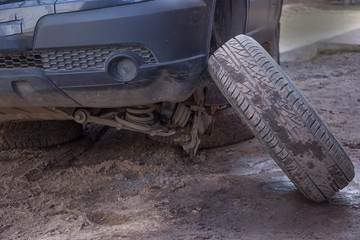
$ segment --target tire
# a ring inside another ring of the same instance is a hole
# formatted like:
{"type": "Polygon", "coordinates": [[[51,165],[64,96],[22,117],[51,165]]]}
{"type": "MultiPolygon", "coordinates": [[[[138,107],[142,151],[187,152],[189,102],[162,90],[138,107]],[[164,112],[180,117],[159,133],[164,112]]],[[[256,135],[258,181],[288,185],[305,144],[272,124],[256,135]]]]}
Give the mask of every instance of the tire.
{"type": "Polygon", "coordinates": [[[77,124],[73,121],[31,121],[27,122],[4,122],[0,123],[0,150],[22,149],[29,148],[38,148],[49,147],[69,142],[81,136],[82,130],[82,125],[77,124]]]}
{"type": "MultiPolygon", "coordinates": [[[[221,109],[217,110],[214,115],[215,121],[213,128],[210,135],[202,135],[200,138],[200,142],[199,149],[206,149],[225,146],[234,144],[253,138],[254,136],[247,126],[244,124],[231,107],[221,109]]],[[[163,137],[161,136],[149,136],[149,138],[158,142],[171,145],[178,145],[175,141],[176,136],[163,137]]]]}
{"type": "Polygon", "coordinates": [[[243,35],[239,35],[226,43],[211,56],[208,63],[208,70],[214,81],[237,113],[265,146],[273,158],[289,178],[306,197],[317,202],[324,201],[346,186],[354,177],[354,167],[341,145],[317,113],[294,85],[290,79],[269,54],[253,39],[243,35]]]}
{"type": "Polygon", "coordinates": [[[254,136],[250,130],[241,120],[237,115],[233,108],[230,107],[218,110],[214,115],[215,121],[214,126],[212,130],[210,135],[204,135],[200,137],[201,142],[200,143],[200,149],[206,149],[231,145],[253,138],[254,136]]]}

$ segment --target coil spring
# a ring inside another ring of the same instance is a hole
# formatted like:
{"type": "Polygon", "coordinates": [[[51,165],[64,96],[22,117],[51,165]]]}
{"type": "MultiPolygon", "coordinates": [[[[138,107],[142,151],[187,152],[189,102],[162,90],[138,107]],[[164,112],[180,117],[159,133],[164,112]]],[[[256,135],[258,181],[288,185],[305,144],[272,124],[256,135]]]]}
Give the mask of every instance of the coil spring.
{"type": "Polygon", "coordinates": [[[146,106],[142,106],[130,107],[126,109],[125,120],[140,124],[144,124],[151,123],[154,119],[154,115],[153,113],[156,108],[156,105],[144,105],[146,106]]]}
{"type": "Polygon", "coordinates": [[[183,104],[179,103],[174,114],[172,121],[172,123],[176,126],[184,127],[188,122],[191,115],[191,109],[183,104]]]}

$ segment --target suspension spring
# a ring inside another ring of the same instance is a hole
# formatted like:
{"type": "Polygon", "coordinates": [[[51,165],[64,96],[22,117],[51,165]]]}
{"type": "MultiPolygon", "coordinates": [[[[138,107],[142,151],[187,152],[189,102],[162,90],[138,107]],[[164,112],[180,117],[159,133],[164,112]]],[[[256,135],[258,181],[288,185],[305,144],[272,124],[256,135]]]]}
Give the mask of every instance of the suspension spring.
{"type": "Polygon", "coordinates": [[[185,126],[188,122],[191,115],[191,109],[185,105],[180,103],[179,103],[177,107],[172,120],[172,124],[176,126],[185,127],[185,126]]]}
{"type": "Polygon", "coordinates": [[[125,120],[135,123],[142,124],[148,124],[154,121],[154,115],[153,113],[156,108],[156,105],[145,105],[147,106],[142,106],[130,107],[126,109],[127,111],[125,115],[125,120]]]}

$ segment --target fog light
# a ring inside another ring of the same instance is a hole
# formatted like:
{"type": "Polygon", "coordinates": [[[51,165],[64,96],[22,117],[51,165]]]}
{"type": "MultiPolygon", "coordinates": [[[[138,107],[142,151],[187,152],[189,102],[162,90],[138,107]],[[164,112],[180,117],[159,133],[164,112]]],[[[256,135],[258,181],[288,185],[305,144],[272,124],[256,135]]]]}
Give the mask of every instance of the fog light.
{"type": "Polygon", "coordinates": [[[137,61],[131,57],[129,56],[117,56],[111,60],[109,66],[109,71],[117,81],[124,82],[128,82],[136,78],[138,74],[139,70],[139,66],[137,61]]]}
{"type": "Polygon", "coordinates": [[[137,64],[132,60],[128,58],[123,58],[118,61],[116,69],[118,74],[118,76],[124,81],[129,81],[135,78],[137,74],[138,70],[137,64]]]}

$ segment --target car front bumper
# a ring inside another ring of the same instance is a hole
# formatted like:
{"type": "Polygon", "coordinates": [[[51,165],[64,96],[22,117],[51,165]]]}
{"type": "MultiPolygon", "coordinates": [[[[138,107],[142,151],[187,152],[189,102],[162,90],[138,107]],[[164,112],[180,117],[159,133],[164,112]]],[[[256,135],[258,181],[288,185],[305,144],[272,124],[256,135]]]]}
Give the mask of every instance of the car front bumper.
{"type": "Polygon", "coordinates": [[[212,15],[214,0],[154,0],[140,3],[83,11],[48,15],[41,18],[35,28],[33,40],[33,48],[29,52],[9,53],[0,53],[0,107],[90,107],[109,108],[147,104],[166,101],[177,102],[187,99],[191,95],[198,85],[207,62],[211,32],[212,15]],[[110,68],[111,62],[117,55],[122,56],[136,57],[137,61],[138,72],[135,78],[128,81],[119,81],[112,73],[110,68]]]}

